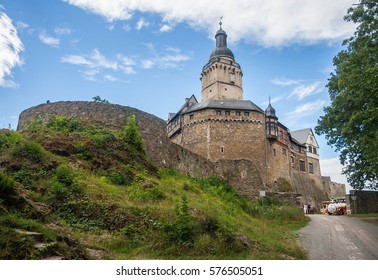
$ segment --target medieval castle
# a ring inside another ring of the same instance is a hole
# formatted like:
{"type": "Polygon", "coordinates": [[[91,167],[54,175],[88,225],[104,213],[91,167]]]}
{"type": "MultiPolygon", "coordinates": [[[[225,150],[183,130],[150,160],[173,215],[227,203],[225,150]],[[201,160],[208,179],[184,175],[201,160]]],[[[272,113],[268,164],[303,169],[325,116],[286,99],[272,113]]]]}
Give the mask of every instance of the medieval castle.
{"type": "Polygon", "coordinates": [[[240,66],[236,61],[233,53],[227,46],[227,36],[220,21],[220,27],[215,36],[216,40],[216,47],[211,53],[208,63],[203,67],[201,75],[202,89],[202,99],[199,103],[194,95],[187,99],[178,112],[169,114],[167,125],[167,132],[171,141],[213,162],[226,159],[231,160],[245,159],[255,165],[263,182],[267,186],[271,186],[280,179],[284,179],[294,185],[293,174],[299,174],[313,180],[321,178],[321,173],[319,161],[319,147],[313,132],[311,128],[294,131],[290,131],[286,126],[279,122],[275,110],[270,103],[264,111],[251,101],[243,99],[243,87],[242,80],[243,74],[240,66]]]}
{"type": "Polygon", "coordinates": [[[37,118],[47,122],[51,114],[58,115],[75,116],[86,122],[112,129],[123,128],[125,120],[125,113],[135,115],[148,159],[161,168],[173,167],[192,176],[218,176],[229,182],[238,192],[252,199],[258,198],[261,190],[267,191],[283,200],[298,204],[308,203],[318,209],[321,201],[332,197],[345,196],[345,186],[331,181],[330,177],[322,177],[319,162],[319,148],[311,128],[295,131],[291,131],[279,121],[275,111],[271,104],[264,111],[251,101],[243,99],[242,72],[240,65],[235,61],[234,55],[227,45],[227,33],[220,27],[216,35],[216,48],[211,52],[209,61],[203,68],[201,73],[202,89],[202,99],[199,103],[194,95],[188,98],[177,113],[169,115],[168,122],[135,108],[105,103],[77,101],[46,103],[28,109],[22,112],[19,119],[18,130],[26,129],[29,122],[37,118]]]}

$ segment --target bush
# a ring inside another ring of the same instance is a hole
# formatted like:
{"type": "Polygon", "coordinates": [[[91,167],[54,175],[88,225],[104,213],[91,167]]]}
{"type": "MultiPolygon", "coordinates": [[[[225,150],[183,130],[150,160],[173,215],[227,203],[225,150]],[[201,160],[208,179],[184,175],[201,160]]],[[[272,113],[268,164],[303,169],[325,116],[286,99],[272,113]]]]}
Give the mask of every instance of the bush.
{"type": "Polygon", "coordinates": [[[38,143],[34,141],[30,141],[22,140],[13,148],[13,153],[12,151],[13,156],[19,157],[20,158],[24,158],[28,159],[32,161],[40,162],[42,160],[43,154],[43,149],[38,143]]]}
{"type": "Polygon", "coordinates": [[[16,172],[15,172],[12,174],[13,176],[16,180],[24,185],[30,185],[33,180],[34,175],[32,171],[31,171],[27,168],[28,167],[22,166],[22,168],[16,172]]]}
{"type": "Polygon", "coordinates": [[[113,169],[109,170],[106,174],[106,178],[112,183],[116,185],[131,185],[133,181],[134,177],[134,175],[130,167],[128,166],[124,166],[124,167],[117,169],[113,169]]]}
{"type": "Polygon", "coordinates": [[[16,145],[22,138],[22,136],[16,132],[4,130],[2,131],[0,131],[0,152],[1,152],[6,149],[10,148],[16,145]]]}
{"type": "Polygon", "coordinates": [[[81,129],[81,126],[79,121],[76,117],[70,116],[64,116],[50,115],[47,123],[47,127],[53,130],[61,132],[70,132],[77,131],[81,129]]]}
{"type": "Polygon", "coordinates": [[[14,179],[10,177],[4,173],[0,172],[0,196],[2,197],[5,195],[12,194],[14,191],[14,187],[15,183],[14,179]]]}
{"type": "Polygon", "coordinates": [[[65,164],[61,164],[56,170],[54,175],[52,179],[52,184],[51,188],[53,196],[58,199],[61,199],[65,197],[70,194],[80,192],[79,184],[78,181],[77,176],[72,168],[65,164]]]}
{"type": "Polygon", "coordinates": [[[133,115],[127,117],[127,121],[126,125],[124,129],[124,133],[123,137],[128,147],[131,152],[136,154],[136,155],[144,157],[145,153],[142,140],[138,127],[136,123],[136,119],[135,115],[133,115]]]}
{"type": "Polygon", "coordinates": [[[181,204],[176,206],[175,213],[175,218],[173,222],[168,222],[165,227],[166,237],[168,243],[174,243],[176,246],[178,242],[180,245],[189,246],[193,244],[194,238],[194,233],[193,226],[191,222],[191,216],[189,210],[187,197],[182,195],[181,204]]]}

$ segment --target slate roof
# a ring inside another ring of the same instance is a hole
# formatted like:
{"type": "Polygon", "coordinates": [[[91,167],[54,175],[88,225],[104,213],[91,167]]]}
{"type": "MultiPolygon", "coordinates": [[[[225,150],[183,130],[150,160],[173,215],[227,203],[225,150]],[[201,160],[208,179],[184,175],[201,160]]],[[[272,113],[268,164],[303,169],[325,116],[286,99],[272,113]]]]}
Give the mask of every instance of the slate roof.
{"type": "Polygon", "coordinates": [[[290,133],[292,137],[293,138],[303,145],[303,144],[307,144],[306,143],[308,136],[312,130],[310,129],[312,128],[307,128],[305,129],[293,131],[290,131],[290,133]]]}
{"type": "Polygon", "coordinates": [[[240,110],[257,111],[263,113],[265,112],[250,100],[209,100],[207,101],[201,102],[193,105],[184,113],[188,113],[201,110],[210,108],[213,109],[219,109],[240,110]]]}

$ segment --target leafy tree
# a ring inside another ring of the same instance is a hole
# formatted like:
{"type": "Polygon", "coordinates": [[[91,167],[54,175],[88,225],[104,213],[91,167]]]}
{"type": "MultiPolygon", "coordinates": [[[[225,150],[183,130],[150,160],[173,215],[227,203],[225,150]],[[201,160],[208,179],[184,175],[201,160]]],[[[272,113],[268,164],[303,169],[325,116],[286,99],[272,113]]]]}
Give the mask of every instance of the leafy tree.
{"type": "Polygon", "coordinates": [[[91,99],[95,102],[105,103],[109,103],[109,101],[105,99],[101,99],[101,97],[100,96],[96,96],[91,99]]]}
{"type": "Polygon", "coordinates": [[[355,189],[371,188],[369,189],[378,189],[378,0],[362,0],[359,4],[349,8],[348,13],[344,18],[345,21],[351,21],[358,24],[356,31],[351,38],[344,40],[343,45],[347,47],[333,58],[335,69],[331,75],[327,85],[332,104],[324,109],[325,115],[321,117],[315,130],[317,134],[325,134],[328,144],[335,146],[336,151],[340,151],[340,160],[343,167],[343,172],[347,177],[349,183],[355,189]]]}
{"type": "Polygon", "coordinates": [[[133,115],[127,117],[127,122],[124,131],[124,140],[128,146],[128,147],[131,151],[131,152],[135,153],[140,156],[145,156],[145,153],[142,140],[138,127],[136,123],[136,117],[137,116],[133,115]]]}

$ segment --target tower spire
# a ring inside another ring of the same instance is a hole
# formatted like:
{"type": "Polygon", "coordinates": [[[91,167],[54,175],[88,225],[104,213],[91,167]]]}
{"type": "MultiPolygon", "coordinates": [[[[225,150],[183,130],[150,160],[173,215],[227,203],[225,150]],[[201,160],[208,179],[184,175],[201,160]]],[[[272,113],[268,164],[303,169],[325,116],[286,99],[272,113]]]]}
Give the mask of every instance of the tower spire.
{"type": "Polygon", "coordinates": [[[220,31],[221,29],[222,31],[222,22],[223,16],[221,16],[219,20],[220,31]]]}

